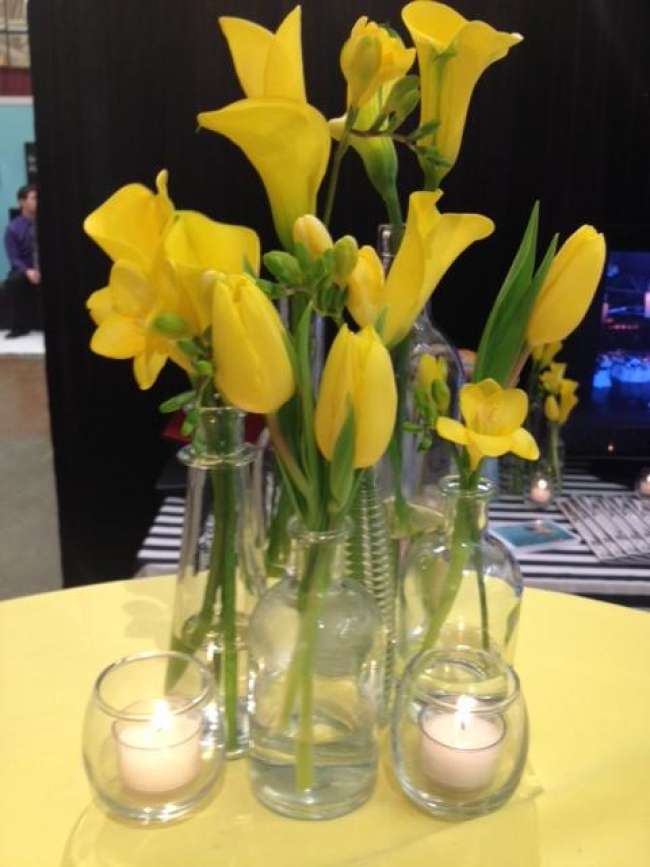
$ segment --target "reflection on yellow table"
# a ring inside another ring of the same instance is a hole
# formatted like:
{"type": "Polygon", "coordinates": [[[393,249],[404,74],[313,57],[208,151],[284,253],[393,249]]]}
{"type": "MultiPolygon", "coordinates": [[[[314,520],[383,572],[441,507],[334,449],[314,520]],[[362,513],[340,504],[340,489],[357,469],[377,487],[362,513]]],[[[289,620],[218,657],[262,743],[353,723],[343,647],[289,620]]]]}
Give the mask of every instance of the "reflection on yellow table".
{"type": "Polygon", "coordinates": [[[244,760],[228,765],[225,779],[202,810],[190,819],[168,827],[143,829],[116,822],[92,805],[80,758],[82,716],[97,672],[120,655],[167,645],[173,581],[162,578],[105,584],[0,603],[0,772],[0,867],[315,867],[566,867],[617,867],[650,864],[650,615],[577,598],[529,590],[525,594],[516,663],[528,701],[532,732],[531,760],[544,791],[535,798],[518,797],[495,814],[463,823],[445,823],[420,812],[403,797],[384,766],[375,796],[359,811],[331,822],[308,823],[279,818],[257,804],[250,793],[244,760]]]}

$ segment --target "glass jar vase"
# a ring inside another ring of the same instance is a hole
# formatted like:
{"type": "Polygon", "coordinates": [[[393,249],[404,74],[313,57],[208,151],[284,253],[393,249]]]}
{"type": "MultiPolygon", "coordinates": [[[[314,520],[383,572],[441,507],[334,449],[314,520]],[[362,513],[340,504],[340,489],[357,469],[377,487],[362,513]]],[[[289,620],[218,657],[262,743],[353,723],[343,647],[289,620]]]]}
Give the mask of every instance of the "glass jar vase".
{"type": "Polygon", "coordinates": [[[501,655],[506,661],[513,662],[523,585],[519,566],[506,546],[488,532],[488,505],[495,488],[492,482],[482,478],[472,489],[462,489],[459,477],[449,476],[439,484],[444,507],[444,531],[436,536],[425,536],[413,541],[405,560],[400,588],[399,611],[399,635],[400,657],[404,664],[420,651],[436,648],[475,647],[501,655]]]}
{"type": "Polygon", "coordinates": [[[213,679],[210,672],[193,658],[170,652],[153,652],[124,658],[107,667],[97,678],[86,710],[83,734],[83,753],[85,769],[92,789],[107,809],[120,817],[144,823],[166,822],[187,814],[208,794],[219,777],[223,764],[223,732],[213,679]],[[166,682],[170,663],[183,667],[171,691],[166,682]]]}
{"type": "MultiPolygon", "coordinates": [[[[174,607],[171,648],[196,657],[213,672],[224,714],[227,757],[241,756],[247,748],[248,728],[246,705],[248,665],[247,636],[249,616],[265,585],[262,539],[258,512],[252,492],[252,477],[255,449],[243,442],[243,413],[231,407],[199,408],[196,434],[192,445],[182,449],[178,457],[189,468],[181,552],[174,607]]],[[[172,687],[183,666],[170,665],[169,683],[172,687]]]]}
{"type": "Polygon", "coordinates": [[[249,627],[251,724],[249,765],[254,793],[263,804],[282,815],[305,819],[327,819],[346,813],[365,803],[375,785],[378,752],[377,727],[382,684],[383,637],[379,612],[371,596],[359,583],[345,576],[345,540],[348,528],[321,532],[307,531],[294,518],[290,528],[294,543],[292,574],[267,591],[253,613],[249,627]]]}
{"type": "Polygon", "coordinates": [[[481,815],[497,809],[512,795],[522,776],[528,752],[528,717],[517,674],[499,657],[481,650],[464,648],[455,650],[433,650],[417,655],[408,666],[399,685],[391,728],[391,750],[396,776],[405,794],[419,806],[436,816],[458,819],[481,815]]]}

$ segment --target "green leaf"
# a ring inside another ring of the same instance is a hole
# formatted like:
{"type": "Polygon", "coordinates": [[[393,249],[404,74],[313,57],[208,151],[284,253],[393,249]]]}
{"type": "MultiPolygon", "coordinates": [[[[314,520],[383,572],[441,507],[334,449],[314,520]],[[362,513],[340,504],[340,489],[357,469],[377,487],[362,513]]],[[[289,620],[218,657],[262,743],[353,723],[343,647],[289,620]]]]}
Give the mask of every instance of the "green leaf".
{"type": "Polygon", "coordinates": [[[159,411],[164,414],[173,413],[192,402],[196,399],[196,393],[192,390],[188,390],[166,400],[159,405],[159,411]]]}
{"type": "Polygon", "coordinates": [[[472,381],[478,382],[490,376],[502,385],[506,384],[520,352],[529,314],[534,298],[533,275],[535,264],[539,218],[539,202],[535,202],[522,240],[491,311],[480,342],[472,381]]]}
{"type": "Polygon", "coordinates": [[[329,481],[329,486],[334,504],[334,511],[340,511],[344,509],[350,497],[354,480],[355,423],[352,402],[348,396],[346,418],[338,436],[330,464],[329,481]]]}
{"type": "Polygon", "coordinates": [[[432,120],[420,126],[408,135],[408,139],[412,141],[416,141],[419,139],[434,133],[440,125],[440,121],[436,120],[432,120]]]}

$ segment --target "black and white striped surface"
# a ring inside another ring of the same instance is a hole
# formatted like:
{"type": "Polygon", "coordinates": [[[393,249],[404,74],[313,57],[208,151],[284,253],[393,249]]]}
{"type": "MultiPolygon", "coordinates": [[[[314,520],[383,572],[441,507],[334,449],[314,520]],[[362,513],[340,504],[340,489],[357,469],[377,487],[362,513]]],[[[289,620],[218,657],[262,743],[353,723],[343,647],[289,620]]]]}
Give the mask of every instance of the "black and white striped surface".
{"type": "MultiPolygon", "coordinates": [[[[619,597],[650,597],[650,566],[636,565],[615,565],[601,563],[581,540],[576,543],[541,552],[522,553],[518,557],[525,583],[529,586],[566,592],[619,597]]],[[[175,572],[178,565],[184,512],[184,498],[177,496],[167,496],[138,554],[140,576],[175,572]]],[[[492,526],[544,517],[572,529],[570,521],[554,506],[542,512],[532,510],[517,496],[503,495],[491,505],[490,513],[492,526]]],[[[565,473],[564,494],[602,494],[624,492],[628,489],[623,485],[612,482],[604,482],[577,465],[572,467],[565,473]]]]}

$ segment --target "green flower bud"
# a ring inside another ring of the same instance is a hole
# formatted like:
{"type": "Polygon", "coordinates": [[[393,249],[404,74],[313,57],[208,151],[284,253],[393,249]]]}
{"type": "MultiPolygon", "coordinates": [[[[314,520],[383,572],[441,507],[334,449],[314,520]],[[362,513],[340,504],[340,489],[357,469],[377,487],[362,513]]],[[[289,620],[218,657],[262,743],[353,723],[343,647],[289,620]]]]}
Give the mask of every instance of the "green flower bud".
{"type": "Polygon", "coordinates": [[[336,241],[333,249],[335,262],[334,277],[335,282],[340,286],[345,286],[349,276],[356,266],[358,258],[358,245],[356,239],[350,235],[346,235],[336,241]]]}
{"type": "Polygon", "coordinates": [[[286,285],[294,287],[302,285],[303,280],[302,270],[296,258],[287,252],[281,251],[272,251],[264,255],[263,260],[266,267],[277,280],[286,285]]]}
{"type": "Polygon", "coordinates": [[[163,313],[156,317],[153,323],[154,330],[166,337],[176,339],[187,335],[188,331],[187,324],[183,318],[173,313],[163,313]]]}
{"type": "Polygon", "coordinates": [[[447,383],[441,380],[434,380],[431,385],[433,397],[438,411],[443,415],[448,413],[451,398],[450,395],[450,391],[447,383]]]}

